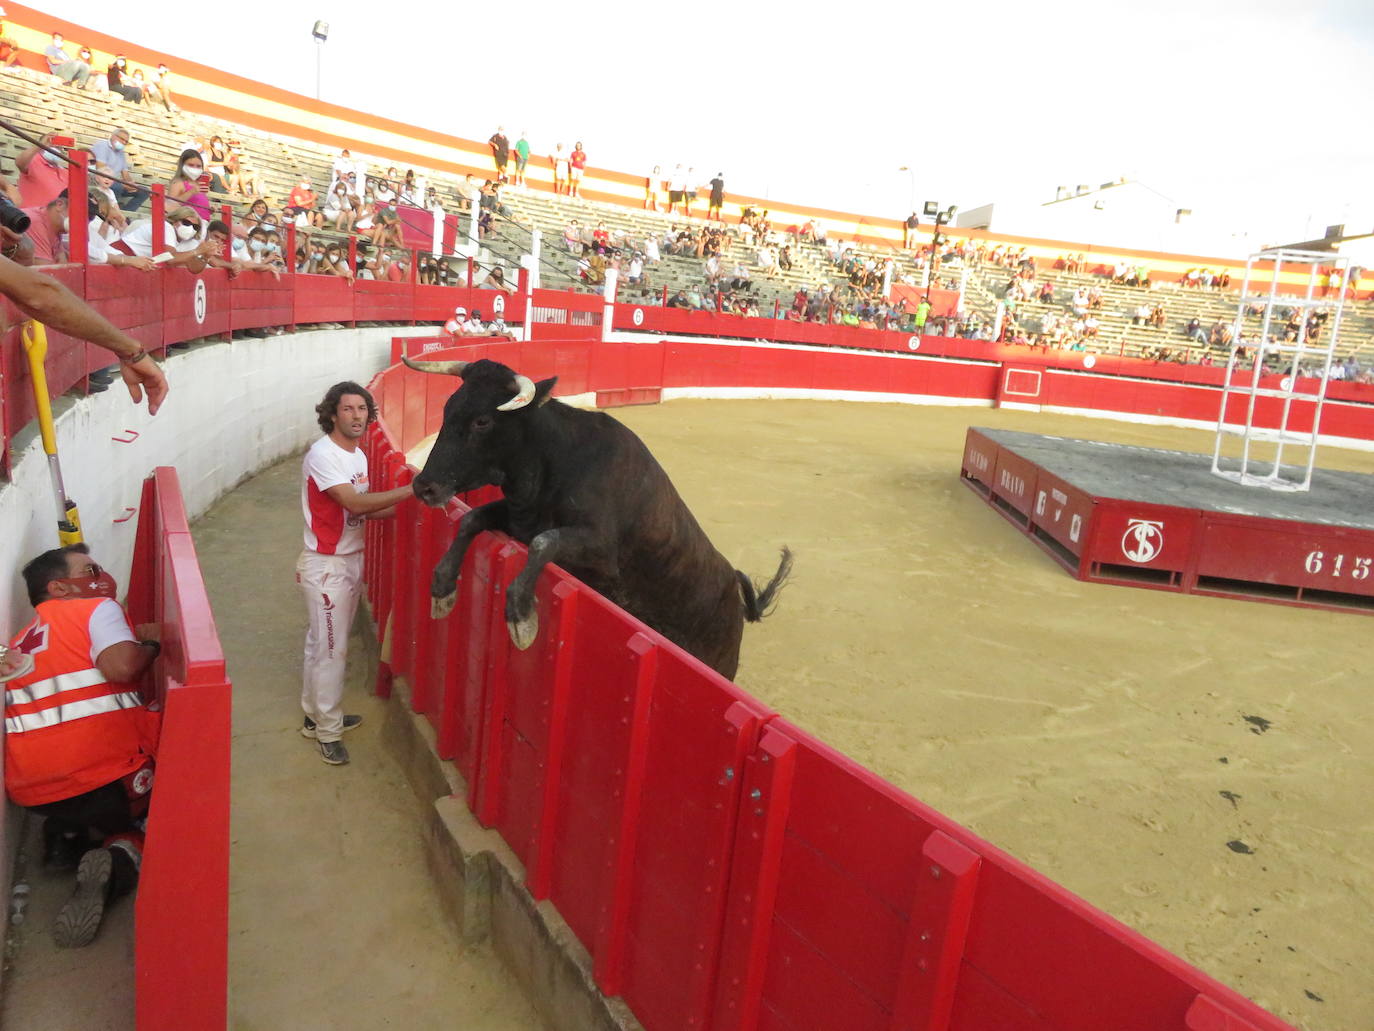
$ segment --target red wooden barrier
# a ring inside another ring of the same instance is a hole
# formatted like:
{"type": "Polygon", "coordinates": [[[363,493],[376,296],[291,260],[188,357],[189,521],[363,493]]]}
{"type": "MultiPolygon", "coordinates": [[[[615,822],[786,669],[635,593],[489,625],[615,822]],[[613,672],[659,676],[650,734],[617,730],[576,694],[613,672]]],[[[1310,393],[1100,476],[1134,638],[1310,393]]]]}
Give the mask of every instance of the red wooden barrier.
{"type": "Polygon", "coordinates": [[[224,1028],[227,1017],[227,972],[231,690],[174,469],[162,466],[145,482],[128,597],[130,616],[136,622],[155,621],[161,624],[163,650],[154,671],[163,715],[155,789],[152,795],[136,909],[135,969],[137,1026],[142,1031],[224,1028]]]}

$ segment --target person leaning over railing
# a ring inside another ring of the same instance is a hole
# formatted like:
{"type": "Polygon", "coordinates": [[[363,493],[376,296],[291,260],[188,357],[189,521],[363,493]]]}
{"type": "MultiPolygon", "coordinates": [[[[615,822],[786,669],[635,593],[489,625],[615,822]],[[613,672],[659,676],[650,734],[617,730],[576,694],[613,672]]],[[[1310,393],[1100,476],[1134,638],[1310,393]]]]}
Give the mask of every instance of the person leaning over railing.
{"type": "MultiPolygon", "coordinates": [[[[200,237],[204,222],[198,212],[189,206],[180,206],[166,212],[163,229],[164,246],[171,257],[164,260],[168,267],[183,268],[199,273],[208,265],[206,259],[212,252],[212,247],[200,237]]],[[[121,254],[153,258],[153,225],[151,219],[140,219],[132,224],[111,247],[121,254]]]]}
{"type": "MultiPolygon", "coordinates": [[[[140,403],[146,390],[150,415],[156,413],[169,392],[164,373],[137,341],[112,325],[56,280],[15,261],[21,254],[22,237],[0,224],[0,292],[25,314],[50,328],[107,349],[119,357],[120,373],[135,404],[140,403]]],[[[0,321],[5,316],[0,308],[0,321]]]]}

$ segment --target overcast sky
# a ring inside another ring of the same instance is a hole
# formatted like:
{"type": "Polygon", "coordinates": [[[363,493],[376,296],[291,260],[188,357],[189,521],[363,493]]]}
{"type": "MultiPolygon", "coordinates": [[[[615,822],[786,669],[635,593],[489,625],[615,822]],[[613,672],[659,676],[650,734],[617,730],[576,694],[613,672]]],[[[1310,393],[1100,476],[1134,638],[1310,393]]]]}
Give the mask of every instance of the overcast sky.
{"type": "Polygon", "coordinates": [[[800,1],[786,6],[754,0],[696,9],[611,0],[590,6],[544,0],[423,10],[423,6],[319,0],[311,5],[238,0],[212,26],[187,8],[64,0],[62,13],[73,21],[177,55],[309,95],[315,92],[317,48],[309,33],[315,17],[331,23],[323,54],[323,99],[482,141],[501,123],[512,140],[525,128],[537,155],[582,139],[591,163],[640,174],[655,164],[690,163],[707,178],[723,170],[728,190],[895,217],[904,215],[912,198],[962,206],[1053,199],[1055,186],[1135,178],[1209,220],[1246,227],[1275,241],[1319,234],[1329,222],[1374,230],[1374,137],[1368,129],[1374,70],[1374,1],[1314,0],[1304,3],[1157,0],[1147,5],[1088,2],[849,5],[800,1]]]}

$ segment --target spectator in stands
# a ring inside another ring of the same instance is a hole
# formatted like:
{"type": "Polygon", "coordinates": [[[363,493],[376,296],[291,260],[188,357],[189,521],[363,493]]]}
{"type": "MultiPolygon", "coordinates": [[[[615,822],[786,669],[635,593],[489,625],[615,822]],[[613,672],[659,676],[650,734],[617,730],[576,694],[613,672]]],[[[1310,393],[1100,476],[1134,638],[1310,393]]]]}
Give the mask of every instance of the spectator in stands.
{"type": "Polygon", "coordinates": [[[1132,324],[1136,326],[1143,326],[1148,324],[1150,313],[1150,306],[1146,303],[1142,303],[1135,308],[1132,320],[1132,324]]]}
{"type": "Polygon", "coordinates": [[[563,144],[557,143],[554,154],[549,157],[553,169],[555,193],[560,195],[568,192],[570,177],[570,167],[568,158],[564,151],[563,144]]]}
{"type": "Polygon", "coordinates": [[[331,242],[325,248],[323,258],[316,271],[321,274],[337,276],[351,280],[355,279],[355,274],[348,260],[348,248],[336,242],[331,242]]]}
{"type": "Polygon", "coordinates": [[[576,219],[570,219],[563,233],[563,239],[568,252],[575,255],[582,251],[581,229],[576,219]]]}
{"type": "Polygon", "coordinates": [[[525,175],[530,153],[530,145],[527,139],[527,130],[522,129],[521,134],[514,147],[515,169],[510,181],[515,185],[525,186],[525,175]]]}
{"type": "Polygon", "coordinates": [[[134,182],[129,166],[126,150],[131,137],[127,129],[121,127],[115,129],[107,140],[103,140],[91,145],[90,151],[95,161],[95,169],[110,176],[114,180],[112,187],[121,209],[127,212],[137,211],[150,194],[148,189],[134,182]]]}
{"type": "Polygon", "coordinates": [[[187,148],[182,151],[167,191],[167,196],[178,204],[194,208],[202,221],[209,221],[211,207],[207,192],[210,180],[204,169],[204,160],[199,150],[187,148]]]}
{"type": "Polygon", "coordinates": [[[85,88],[91,72],[90,66],[88,62],[70,56],[64,47],[64,40],[61,32],[52,33],[51,43],[44,52],[50,73],[56,76],[65,84],[73,84],[79,88],[85,88]]]}
{"type": "Polygon", "coordinates": [[[28,207],[20,209],[30,218],[30,224],[26,234],[32,244],[32,264],[39,265],[58,264],[67,261],[65,245],[62,241],[68,227],[68,191],[64,189],[45,205],[28,207]]]}
{"type": "Polygon", "coordinates": [[[4,9],[0,7],[0,68],[12,68],[20,61],[21,51],[17,41],[4,32],[3,20],[6,15],[4,9]]]}
{"type": "Polygon", "coordinates": [[[108,91],[121,95],[126,102],[141,103],[143,98],[143,90],[139,87],[130,83],[123,82],[127,61],[123,55],[115,55],[107,69],[106,75],[108,91]]]}
{"type": "Polygon", "coordinates": [[[413,169],[407,169],[399,193],[398,202],[402,204],[417,207],[422,206],[422,192],[417,182],[416,175],[413,169]]]}
{"type": "Polygon", "coordinates": [[[504,134],[503,127],[499,126],[488,142],[491,149],[495,167],[496,178],[504,181],[509,157],[509,140],[504,134]]]}
{"type": "Polygon", "coordinates": [[[645,260],[651,264],[657,264],[661,261],[661,257],[658,238],[651,233],[645,239],[643,244],[645,260]]]}
{"type": "Polygon", "coordinates": [[[218,219],[209,223],[206,236],[205,260],[209,266],[227,269],[231,278],[235,278],[243,271],[261,271],[270,273],[278,280],[281,276],[281,267],[270,262],[238,257],[225,258],[224,252],[231,235],[230,227],[218,219]]]}
{"type": "Polygon", "coordinates": [[[1200,319],[1195,316],[1189,322],[1185,328],[1184,335],[1196,343],[1206,346],[1208,342],[1207,336],[1201,327],[1200,319]]]}
{"type": "Polygon", "coordinates": [[[90,219],[88,226],[87,260],[93,264],[104,264],[114,267],[130,267],[147,272],[154,271],[157,266],[151,259],[123,254],[112,249],[113,242],[117,240],[129,226],[115,203],[104,193],[92,189],[91,198],[97,209],[96,216],[90,219]]]}
{"type": "Polygon", "coordinates": [[[374,223],[370,236],[370,243],[377,248],[391,247],[400,248],[404,247],[398,216],[390,208],[383,208],[376,211],[373,216],[374,223]]]}
{"type": "Polygon", "coordinates": [[[345,182],[340,181],[335,184],[326,200],[323,211],[324,220],[333,226],[336,230],[346,233],[352,232],[356,220],[359,206],[356,198],[351,195],[345,182]]]}
{"type": "Polygon", "coordinates": [[[283,210],[283,214],[296,220],[300,227],[302,215],[307,226],[319,228],[324,225],[324,215],[315,208],[319,196],[313,191],[310,176],[302,176],[288,196],[288,204],[283,210]]]}
{"type": "Polygon", "coordinates": [[[645,210],[658,211],[658,205],[657,197],[661,175],[660,166],[654,165],[646,177],[645,194],[643,205],[645,210]]]}
{"type": "Polygon", "coordinates": [[[230,153],[221,136],[217,134],[211,136],[205,149],[202,153],[205,171],[210,175],[210,189],[217,193],[229,193],[229,169],[230,153]]]}
{"type": "MultiPolygon", "coordinates": [[[[164,64],[159,64],[153,78],[142,85],[145,94],[149,99],[161,102],[167,111],[172,112],[179,110],[174,103],[170,83],[170,73],[168,67],[164,64]]],[[[142,78],[141,70],[135,72],[136,77],[142,78]]]]}
{"type": "Polygon", "coordinates": [[[44,206],[67,186],[67,166],[58,149],[51,145],[57,134],[49,131],[40,138],[40,145],[31,146],[16,156],[15,163],[19,173],[18,187],[22,199],[21,206],[26,207],[44,206]]]}
{"type": "MultiPolygon", "coordinates": [[[[165,261],[167,267],[185,268],[193,272],[201,272],[206,266],[206,258],[213,250],[200,236],[204,221],[197,209],[184,205],[167,210],[162,230],[164,250],[173,256],[165,261]]],[[[112,248],[120,253],[153,258],[153,225],[151,219],[142,219],[131,224],[118,240],[111,244],[112,248]]]]}
{"type": "Polygon", "coordinates": [[[711,191],[707,218],[720,221],[722,217],[724,186],[723,172],[719,172],[710,182],[711,191]]]}
{"type": "Polygon", "coordinates": [[[919,220],[917,214],[913,211],[903,223],[903,249],[909,249],[914,245],[916,231],[919,227],[919,220]]]}
{"type": "Polygon", "coordinates": [[[112,577],[91,560],[86,544],[46,551],[25,565],[22,575],[35,616],[14,638],[10,647],[28,657],[26,673],[9,680],[5,690],[5,787],[10,800],[43,818],[44,866],[77,872],[77,890],[57,915],[53,934],[59,948],[84,947],[95,938],[107,905],[136,886],[143,844],[140,822],[147,811],[160,719],[144,705],[138,684],[161,652],[159,626],[132,627],[115,598],[117,586],[112,577]]]}
{"type": "Polygon", "coordinates": [[[587,154],[582,150],[583,145],[580,140],[574,144],[574,149],[569,158],[569,190],[571,197],[580,198],[581,185],[587,160],[587,154]]]}
{"type": "MultiPolygon", "coordinates": [[[[388,206],[395,203],[398,193],[390,177],[384,177],[370,181],[373,189],[373,201],[380,206],[388,206]]],[[[394,173],[395,169],[390,169],[389,174],[394,173]]]]}

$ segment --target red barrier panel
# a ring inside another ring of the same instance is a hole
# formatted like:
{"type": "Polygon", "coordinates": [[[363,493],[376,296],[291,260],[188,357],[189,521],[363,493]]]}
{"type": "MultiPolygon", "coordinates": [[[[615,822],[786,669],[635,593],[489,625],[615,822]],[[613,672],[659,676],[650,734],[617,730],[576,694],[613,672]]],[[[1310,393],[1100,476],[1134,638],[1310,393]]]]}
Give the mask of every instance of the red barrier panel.
{"type": "Polygon", "coordinates": [[[135,967],[137,1027],[142,1031],[224,1028],[227,1015],[228,866],[229,860],[231,690],[174,469],[162,466],[145,485],[129,593],[130,615],[137,622],[148,618],[161,624],[163,651],[155,667],[163,717],[136,909],[135,967]]]}
{"type": "Polygon", "coordinates": [[[209,268],[197,275],[183,269],[165,269],[158,273],[163,293],[162,316],[162,346],[202,337],[227,333],[230,327],[230,289],[227,270],[209,268]]]}
{"type": "Polygon", "coordinates": [[[355,319],[355,301],[358,293],[346,278],[335,276],[301,274],[290,277],[293,290],[291,321],[298,324],[333,322],[351,324],[355,319]]]}

